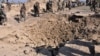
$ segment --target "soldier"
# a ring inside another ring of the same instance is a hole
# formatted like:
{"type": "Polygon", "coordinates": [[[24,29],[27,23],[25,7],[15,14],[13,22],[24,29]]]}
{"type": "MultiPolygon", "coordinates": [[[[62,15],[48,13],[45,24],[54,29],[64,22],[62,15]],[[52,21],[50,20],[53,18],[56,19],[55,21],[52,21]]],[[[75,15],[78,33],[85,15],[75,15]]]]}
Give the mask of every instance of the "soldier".
{"type": "Polygon", "coordinates": [[[86,0],[86,6],[90,5],[89,4],[89,0],[86,0]]]}
{"type": "Polygon", "coordinates": [[[97,2],[94,0],[92,0],[91,3],[91,11],[96,11],[96,6],[97,2]]]}
{"type": "Polygon", "coordinates": [[[53,12],[52,5],[52,1],[48,1],[46,5],[46,8],[47,12],[53,12]]]}
{"type": "Polygon", "coordinates": [[[8,10],[9,12],[11,9],[11,5],[8,1],[9,0],[7,0],[7,4],[8,10]]]}
{"type": "Polygon", "coordinates": [[[73,2],[69,1],[68,6],[69,10],[71,10],[72,3],[73,2]]]}
{"type": "Polygon", "coordinates": [[[40,7],[39,2],[36,2],[34,5],[34,13],[36,17],[39,16],[37,17],[41,16],[39,14],[40,7]]]}
{"type": "Polygon", "coordinates": [[[25,22],[26,14],[26,8],[25,4],[23,4],[20,10],[20,15],[21,21],[23,18],[25,22]]]}
{"type": "Polygon", "coordinates": [[[66,2],[67,1],[63,0],[62,5],[62,10],[64,10],[66,6],[66,2]]]}
{"type": "Polygon", "coordinates": [[[3,23],[7,21],[7,19],[6,15],[4,11],[4,8],[1,4],[0,6],[0,22],[1,26],[3,23]]]}
{"type": "Polygon", "coordinates": [[[58,0],[58,4],[57,2],[58,7],[57,11],[61,11],[62,9],[62,4],[61,0],[58,0]]]}

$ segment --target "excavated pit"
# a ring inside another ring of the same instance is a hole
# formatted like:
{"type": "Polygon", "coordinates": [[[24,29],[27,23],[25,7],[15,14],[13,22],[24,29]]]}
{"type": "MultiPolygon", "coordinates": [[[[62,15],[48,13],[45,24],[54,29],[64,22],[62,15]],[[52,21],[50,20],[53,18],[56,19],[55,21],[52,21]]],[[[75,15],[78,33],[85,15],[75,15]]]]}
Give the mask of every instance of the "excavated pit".
{"type": "Polygon", "coordinates": [[[1,29],[0,34],[1,32],[0,43],[0,52],[1,56],[33,56],[58,56],[79,56],[83,55],[83,56],[100,55],[99,52],[100,49],[98,45],[100,44],[100,20],[99,18],[91,17],[92,16],[88,17],[78,16],[73,17],[73,15],[59,14],[58,14],[47,13],[39,17],[35,17],[29,18],[24,22],[18,23],[19,25],[16,26],[16,25],[5,26],[0,28],[1,29]],[[74,19],[76,20],[71,20],[74,19]],[[97,45],[94,45],[95,44],[97,45]],[[96,48],[97,47],[99,48],[96,48]]]}
{"type": "Polygon", "coordinates": [[[72,16],[65,15],[67,16],[63,15],[59,15],[51,14],[49,16],[45,16],[36,20],[34,20],[29,23],[27,23],[28,21],[22,26],[20,30],[17,30],[8,35],[4,38],[1,40],[11,43],[24,43],[33,44],[34,46],[35,47],[44,45],[46,46],[50,46],[55,47],[59,45],[61,43],[66,43],[64,42],[72,40],[77,39],[83,39],[92,40],[96,40],[96,42],[99,38],[100,32],[100,20],[97,18],[85,17],[79,18],[75,18],[79,21],[77,22],[71,21],[73,20],[68,21],[68,18],[72,16]],[[96,35],[95,36],[95,37],[92,36],[96,35]]]}

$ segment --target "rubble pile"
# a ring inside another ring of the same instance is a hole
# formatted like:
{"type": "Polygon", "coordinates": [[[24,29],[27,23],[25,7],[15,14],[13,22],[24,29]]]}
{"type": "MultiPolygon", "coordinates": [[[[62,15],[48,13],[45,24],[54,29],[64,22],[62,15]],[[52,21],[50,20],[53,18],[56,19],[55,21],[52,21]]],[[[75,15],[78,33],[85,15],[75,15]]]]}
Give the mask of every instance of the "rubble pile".
{"type": "Polygon", "coordinates": [[[100,37],[100,20],[98,18],[94,18],[88,17],[77,18],[73,21],[74,20],[69,20],[71,16],[57,15],[51,15],[47,17],[43,17],[43,19],[39,19],[36,21],[29,22],[32,24],[24,24],[24,26],[20,29],[22,30],[18,30],[16,31],[12,34],[7,36],[7,38],[2,39],[9,42],[20,43],[29,43],[34,44],[35,48],[37,46],[41,46],[43,45],[55,47],[59,45],[61,43],[65,43],[63,42],[70,41],[76,39],[86,39],[90,41],[95,40],[99,42],[99,40],[98,40],[100,37]],[[11,41],[10,38],[12,39],[16,39],[11,41]],[[76,23],[75,20],[78,20],[76,23]]]}
{"type": "MultiPolygon", "coordinates": [[[[38,55],[39,56],[48,55],[46,56],[50,55],[48,56],[53,56],[57,55],[62,56],[62,55],[63,51],[62,52],[63,48],[61,47],[63,47],[65,48],[64,51],[66,48],[64,46],[67,45],[67,48],[69,47],[70,48],[72,47],[73,48],[76,46],[77,46],[77,48],[81,46],[79,45],[78,47],[75,43],[75,45],[69,43],[71,42],[69,41],[84,39],[87,41],[88,41],[93,44],[100,44],[100,20],[99,18],[91,17],[86,17],[74,15],[73,17],[73,15],[53,14],[44,14],[49,16],[44,16],[37,19],[38,18],[34,19],[30,19],[23,23],[21,23],[21,25],[17,28],[15,29],[17,30],[10,31],[10,33],[4,37],[0,38],[1,41],[5,43],[9,46],[9,45],[16,46],[14,49],[17,49],[16,53],[20,51],[21,49],[19,48],[24,48],[26,49],[20,52],[23,52],[22,55],[26,55],[26,56],[28,55],[33,56],[30,54],[34,54],[34,56],[38,55]],[[26,47],[30,48],[32,50],[26,50],[27,48],[26,47]],[[66,44],[67,42],[69,44],[66,44]],[[34,52],[32,51],[33,49],[34,51],[34,52]],[[60,45],[61,44],[63,45],[60,45]],[[70,46],[71,45],[73,46],[70,46]],[[59,53],[60,52],[62,53],[59,53]]],[[[75,55],[82,55],[84,54],[89,55],[90,53],[91,52],[87,50],[89,50],[88,47],[82,47],[82,50],[81,48],[79,49],[83,51],[86,49],[83,50],[83,48],[86,48],[87,52],[88,53],[76,54],[75,55]]],[[[73,55],[68,52],[65,54],[63,54],[63,55],[67,56],[65,55],[73,55]]],[[[6,49],[6,47],[7,47],[6,45],[3,49],[7,50],[6,49]]],[[[13,53],[13,52],[12,48],[10,51],[13,53]]],[[[69,49],[67,50],[71,50],[70,51],[73,49],[69,49]]],[[[76,50],[75,48],[74,52],[76,50]]],[[[2,46],[0,47],[2,48],[2,46]]],[[[9,47],[8,49],[10,49],[9,47]]]]}

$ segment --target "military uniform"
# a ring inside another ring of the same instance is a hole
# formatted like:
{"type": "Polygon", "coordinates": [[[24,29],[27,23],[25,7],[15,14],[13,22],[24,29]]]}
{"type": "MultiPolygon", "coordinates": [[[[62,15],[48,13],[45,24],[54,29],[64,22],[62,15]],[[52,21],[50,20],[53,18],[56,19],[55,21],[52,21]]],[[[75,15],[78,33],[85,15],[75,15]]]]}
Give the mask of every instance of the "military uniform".
{"type": "Polygon", "coordinates": [[[48,1],[50,2],[47,2],[46,7],[47,12],[53,12],[52,5],[52,1],[48,1]]]}
{"type": "Polygon", "coordinates": [[[72,4],[71,0],[70,2],[69,0],[68,6],[69,10],[71,10],[72,4]]]}
{"type": "MultiPolygon", "coordinates": [[[[3,23],[7,21],[6,15],[3,8],[0,8],[0,22],[1,26],[3,23]]],[[[2,6],[1,5],[1,7],[2,7],[2,6]]]]}
{"type": "Polygon", "coordinates": [[[96,11],[96,6],[97,2],[94,0],[92,1],[91,2],[91,11],[96,11]]]}
{"type": "Polygon", "coordinates": [[[7,7],[9,12],[11,9],[11,3],[8,2],[8,0],[7,1],[7,7]]]}
{"type": "Polygon", "coordinates": [[[40,14],[39,16],[39,11],[40,7],[39,2],[36,2],[34,5],[34,13],[36,17],[38,16],[39,18],[40,14]]]}
{"type": "Polygon", "coordinates": [[[90,0],[86,0],[86,6],[90,6],[89,5],[90,0]]]}
{"type": "Polygon", "coordinates": [[[62,4],[61,0],[59,0],[57,4],[58,6],[58,11],[62,10],[62,4]]]}
{"type": "Polygon", "coordinates": [[[26,9],[25,4],[23,4],[20,10],[20,16],[22,21],[22,17],[23,18],[25,22],[26,14],[26,9]]]}
{"type": "Polygon", "coordinates": [[[66,1],[64,0],[62,3],[62,10],[64,10],[66,6],[66,1]]]}

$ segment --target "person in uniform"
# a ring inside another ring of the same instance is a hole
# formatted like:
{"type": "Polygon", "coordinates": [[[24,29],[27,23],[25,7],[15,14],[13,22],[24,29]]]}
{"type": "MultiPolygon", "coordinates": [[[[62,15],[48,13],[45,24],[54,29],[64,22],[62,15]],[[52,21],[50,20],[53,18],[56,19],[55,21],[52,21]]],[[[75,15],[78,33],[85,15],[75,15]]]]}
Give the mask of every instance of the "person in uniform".
{"type": "Polygon", "coordinates": [[[61,11],[62,9],[62,4],[61,0],[58,0],[58,4],[57,2],[58,7],[57,11],[61,11]]]}
{"type": "Polygon", "coordinates": [[[71,10],[72,4],[72,2],[70,1],[68,1],[68,9],[71,10]]]}
{"type": "Polygon", "coordinates": [[[8,0],[7,1],[7,5],[6,3],[8,10],[9,12],[11,9],[11,3],[8,2],[8,0]]]}
{"type": "Polygon", "coordinates": [[[97,3],[96,0],[92,0],[91,3],[91,11],[96,11],[96,7],[97,3]]]}
{"type": "Polygon", "coordinates": [[[23,4],[20,10],[20,15],[21,21],[24,20],[25,22],[26,14],[26,8],[25,4],[23,4]]]}
{"type": "Polygon", "coordinates": [[[66,0],[63,0],[62,5],[62,10],[64,10],[66,6],[66,0]]]}
{"type": "Polygon", "coordinates": [[[90,5],[89,4],[89,0],[86,0],[86,6],[90,5]]]}
{"type": "Polygon", "coordinates": [[[37,17],[41,16],[39,15],[40,13],[39,9],[40,11],[40,6],[39,2],[36,2],[34,5],[34,15],[37,17]]]}
{"type": "Polygon", "coordinates": [[[46,5],[46,11],[49,12],[53,12],[52,3],[52,1],[48,1],[46,5]]]}
{"type": "Polygon", "coordinates": [[[4,6],[2,5],[0,5],[0,22],[1,26],[4,22],[7,22],[7,18],[5,13],[4,10],[4,6]]]}

